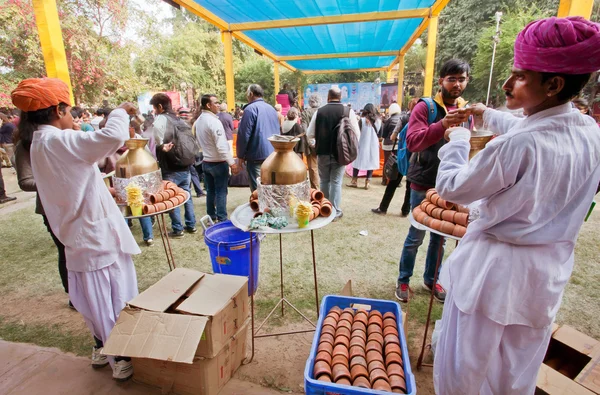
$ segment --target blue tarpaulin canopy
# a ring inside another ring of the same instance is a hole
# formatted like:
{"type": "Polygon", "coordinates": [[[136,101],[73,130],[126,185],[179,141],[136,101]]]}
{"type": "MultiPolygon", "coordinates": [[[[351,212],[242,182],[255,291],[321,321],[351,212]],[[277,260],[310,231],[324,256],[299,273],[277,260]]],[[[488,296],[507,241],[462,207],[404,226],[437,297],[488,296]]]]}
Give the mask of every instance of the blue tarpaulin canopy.
{"type": "Polygon", "coordinates": [[[387,69],[393,65],[400,54],[404,54],[426,27],[428,18],[439,13],[448,0],[236,0],[176,0],[174,1],[214,24],[225,32],[232,32],[234,36],[288,68],[311,72],[387,69]]]}

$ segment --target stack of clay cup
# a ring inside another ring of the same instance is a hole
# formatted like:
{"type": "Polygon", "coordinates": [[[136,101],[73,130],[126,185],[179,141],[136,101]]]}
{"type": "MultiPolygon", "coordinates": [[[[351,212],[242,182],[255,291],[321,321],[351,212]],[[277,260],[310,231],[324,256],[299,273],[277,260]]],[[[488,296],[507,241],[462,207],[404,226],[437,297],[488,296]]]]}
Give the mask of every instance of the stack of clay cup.
{"type": "Polygon", "coordinates": [[[403,394],[407,391],[406,386],[403,360],[396,316],[390,312],[383,314],[376,310],[367,311],[362,309],[356,310],[349,308],[342,310],[338,307],[333,307],[328,313],[323,322],[314,366],[313,375],[318,381],[331,382],[338,384],[403,394]]]}
{"type": "Polygon", "coordinates": [[[332,214],[332,205],[330,201],[324,198],[324,194],[319,190],[315,189],[311,189],[311,193],[310,197],[313,210],[313,212],[310,217],[311,221],[319,216],[328,217],[332,214]]]}
{"type": "Polygon", "coordinates": [[[425,200],[418,206],[414,208],[412,213],[415,220],[420,223],[430,228],[446,234],[458,237],[463,237],[467,229],[469,214],[469,210],[462,206],[447,201],[441,198],[433,188],[427,191],[425,200]]]}
{"type": "Polygon", "coordinates": [[[143,214],[147,215],[165,211],[171,209],[184,203],[187,198],[186,192],[175,184],[169,181],[163,181],[163,190],[155,194],[149,196],[150,204],[143,205],[143,214]]]}

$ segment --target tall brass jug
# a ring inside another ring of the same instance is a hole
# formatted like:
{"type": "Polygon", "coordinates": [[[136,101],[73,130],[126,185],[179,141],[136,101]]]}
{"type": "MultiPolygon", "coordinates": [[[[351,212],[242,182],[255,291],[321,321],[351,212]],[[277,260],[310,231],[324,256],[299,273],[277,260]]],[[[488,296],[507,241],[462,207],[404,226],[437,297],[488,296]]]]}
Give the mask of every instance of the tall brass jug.
{"type": "Polygon", "coordinates": [[[150,139],[144,138],[133,139],[127,140],[125,144],[129,150],[124,155],[120,157],[115,166],[115,176],[119,178],[128,178],[153,172],[159,170],[158,164],[152,155],[145,150],[147,144],[150,139]]]}
{"type": "Polygon", "coordinates": [[[280,136],[273,136],[268,139],[271,143],[275,150],[263,163],[261,167],[261,183],[264,185],[291,185],[300,183],[306,181],[307,177],[307,167],[299,156],[292,150],[299,140],[299,138],[295,138],[291,139],[280,136]]]}

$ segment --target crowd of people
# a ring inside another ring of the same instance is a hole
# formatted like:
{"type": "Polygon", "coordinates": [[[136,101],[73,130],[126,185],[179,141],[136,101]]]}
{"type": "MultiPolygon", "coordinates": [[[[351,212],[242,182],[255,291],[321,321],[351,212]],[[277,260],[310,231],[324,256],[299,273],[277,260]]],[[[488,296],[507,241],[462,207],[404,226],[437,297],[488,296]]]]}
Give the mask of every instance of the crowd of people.
{"type": "MultiPolygon", "coordinates": [[[[430,187],[446,200],[465,205],[476,204],[478,212],[460,243],[441,268],[439,284],[434,281],[439,251],[443,252],[445,237],[430,233],[422,285],[445,305],[435,354],[434,383],[438,394],[533,394],[539,368],[545,354],[564,289],[573,269],[575,241],[600,182],[600,129],[578,97],[593,72],[600,69],[600,26],[580,18],[550,18],[530,23],[516,38],[513,70],[503,86],[509,110],[523,109],[524,119],[477,104],[468,107],[462,96],[468,85],[471,72],[468,62],[451,58],[440,68],[437,94],[428,100],[411,100],[408,114],[402,114],[397,104],[392,104],[383,118],[371,103],[358,114],[342,103],[342,92],[337,88],[329,89],[327,103],[322,106],[317,95],[310,96],[306,110],[299,108],[296,96],[286,85],[281,92],[292,107],[285,113],[265,101],[263,88],[253,83],[246,91],[247,104],[235,112],[241,117],[233,150],[234,120],[214,93],[199,97],[199,110],[173,109],[169,95],[158,93],[151,98],[153,113],[142,126],[132,121],[138,110],[128,102],[111,111],[97,110],[92,118],[87,111],[71,106],[68,86],[58,79],[24,79],[12,93],[13,104],[21,111],[1,116],[0,139],[4,165],[12,165],[12,154],[22,190],[37,191],[37,209],[58,249],[60,276],[73,308],[82,314],[95,340],[91,363],[95,367],[113,365],[113,377],[124,381],[134,372],[129,358],[110,359],[99,353],[125,303],[137,294],[137,279],[131,256],[141,252],[98,171],[108,172],[128,139],[138,135],[149,139],[149,149],[160,165],[162,176],[190,193],[193,184],[198,196],[206,195],[206,211],[213,221],[226,221],[229,177],[246,174],[251,191],[256,190],[262,162],[274,151],[268,139],[277,133],[301,138],[295,152],[306,159],[311,186],[320,188],[336,209],[336,220],[342,219],[342,183],[346,167],[340,156],[341,133],[348,130],[358,144],[349,188],[357,188],[360,171],[366,171],[364,188],[368,190],[374,170],[379,169],[380,143],[387,159],[396,150],[400,133],[406,127],[405,144],[410,154],[402,216],[422,203],[430,187]],[[470,138],[475,115],[497,136],[469,162],[470,138]],[[181,152],[192,152],[192,159],[181,152]]],[[[410,225],[402,250],[395,295],[402,302],[407,302],[417,253],[427,232],[410,225]]],[[[172,230],[168,237],[178,238],[197,231],[193,200],[184,204],[184,221],[178,208],[169,212],[172,230]]],[[[395,179],[385,178],[386,192],[374,213],[384,215],[403,177],[400,173],[395,179]]],[[[141,223],[145,241],[151,245],[152,222],[141,223]]],[[[0,203],[8,200],[1,183],[0,203]]]]}

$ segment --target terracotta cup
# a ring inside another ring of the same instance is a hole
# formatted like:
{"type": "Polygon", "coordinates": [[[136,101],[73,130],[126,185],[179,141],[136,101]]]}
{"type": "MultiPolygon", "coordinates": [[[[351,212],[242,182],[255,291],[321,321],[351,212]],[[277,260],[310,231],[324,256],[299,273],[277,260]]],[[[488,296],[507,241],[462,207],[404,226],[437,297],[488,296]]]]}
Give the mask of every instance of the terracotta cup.
{"type": "MultiPolygon", "coordinates": [[[[383,332],[383,336],[387,336],[388,335],[393,334],[397,336],[399,336],[398,330],[393,326],[388,326],[384,328],[383,332]]],[[[382,336],[382,341],[383,339],[383,337],[382,336]]]]}
{"type": "Polygon", "coordinates": [[[341,315],[342,311],[342,309],[341,308],[337,306],[333,306],[329,311],[329,313],[332,313],[333,312],[338,314],[338,316],[341,315]]]}
{"type": "Polygon", "coordinates": [[[384,348],[385,352],[386,355],[392,353],[396,353],[400,355],[401,355],[401,349],[399,344],[393,343],[386,343],[384,348]]]}
{"type": "Polygon", "coordinates": [[[371,388],[369,380],[365,377],[360,376],[362,377],[357,377],[353,382],[353,386],[357,387],[362,388],[370,389],[371,388]]]}
{"type": "Polygon", "coordinates": [[[148,214],[152,214],[156,212],[156,207],[153,205],[144,205],[143,209],[143,213],[146,215],[148,214]]]}
{"type": "Polygon", "coordinates": [[[347,328],[348,330],[352,330],[352,325],[350,321],[344,319],[340,319],[338,322],[337,329],[342,328],[347,328]]]}
{"type": "Polygon", "coordinates": [[[258,198],[258,190],[256,190],[252,192],[251,195],[251,199],[253,200],[257,200],[258,198]]]}
{"type": "Polygon", "coordinates": [[[331,334],[333,337],[335,334],[335,328],[329,325],[327,326],[323,326],[321,330],[321,333],[324,334],[331,334]]]}
{"type": "Polygon", "coordinates": [[[464,213],[456,213],[454,217],[454,222],[459,225],[464,226],[466,227],[468,224],[468,214],[464,213]]]}
{"type": "Polygon", "coordinates": [[[360,346],[351,346],[349,349],[349,358],[351,359],[357,356],[367,357],[366,356],[365,348],[360,346]]]}
{"type": "Polygon", "coordinates": [[[331,355],[332,355],[333,351],[333,346],[330,344],[325,342],[318,344],[317,352],[325,351],[331,355]]]}
{"type": "Polygon", "coordinates": [[[377,341],[375,340],[369,340],[366,345],[365,349],[367,353],[371,351],[375,351],[380,353],[380,355],[383,351],[382,345],[377,341]]]}
{"type": "Polygon", "coordinates": [[[392,388],[392,390],[398,390],[402,392],[400,393],[405,393],[406,391],[406,383],[404,377],[399,376],[395,375],[390,375],[392,376],[389,376],[390,381],[390,385],[392,388]]]}
{"type": "Polygon", "coordinates": [[[431,200],[431,196],[434,194],[438,194],[437,193],[435,189],[429,189],[426,193],[426,198],[427,200],[431,200]]]}
{"type": "Polygon", "coordinates": [[[319,343],[324,342],[330,343],[332,346],[334,343],[334,339],[333,335],[326,333],[322,333],[320,337],[319,343]]]}
{"type": "Polygon", "coordinates": [[[364,367],[365,368],[369,367],[368,366],[366,359],[366,358],[360,356],[356,356],[358,357],[355,357],[350,360],[350,366],[360,365],[364,367]]]}
{"type": "Polygon", "coordinates": [[[458,225],[455,225],[454,231],[453,231],[452,235],[457,237],[461,237],[461,238],[465,236],[467,229],[466,227],[458,225]]]}
{"type": "Polygon", "coordinates": [[[383,328],[390,327],[395,327],[397,326],[397,322],[395,318],[387,317],[384,320],[383,324],[383,328]]]}
{"type": "Polygon", "coordinates": [[[160,202],[155,205],[157,213],[158,212],[167,210],[167,206],[166,206],[165,202],[160,202]]]}
{"type": "Polygon", "coordinates": [[[322,192],[319,190],[315,189],[311,189],[311,201],[319,201],[319,202],[323,200],[324,196],[323,192],[322,192]]]}
{"type": "Polygon", "coordinates": [[[331,380],[330,376],[326,374],[323,374],[318,377],[317,378],[318,381],[329,382],[331,382],[331,380]]]}
{"type": "Polygon", "coordinates": [[[259,209],[259,205],[257,200],[252,200],[254,201],[250,201],[250,208],[254,211],[258,211],[259,209]]]}
{"type": "Polygon", "coordinates": [[[400,345],[399,337],[395,335],[388,335],[384,337],[384,341],[386,345],[389,344],[397,344],[399,347],[400,345]]]}
{"type": "Polygon", "coordinates": [[[351,327],[352,332],[358,330],[362,331],[366,333],[367,328],[366,327],[364,323],[356,320],[356,317],[351,327]]]}
{"type": "Polygon", "coordinates": [[[378,380],[383,380],[387,382],[389,380],[387,372],[383,369],[375,369],[370,371],[369,376],[372,385],[378,380]]]}
{"type": "Polygon", "coordinates": [[[384,337],[382,334],[378,333],[374,333],[368,336],[368,342],[375,341],[379,344],[381,349],[383,349],[384,341],[384,337]]]}
{"type": "Polygon", "coordinates": [[[337,325],[338,319],[334,318],[336,317],[332,315],[333,316],[328,316],[324,319],[323,323],[323,327],[328,326],[332,326],[333,328],[337,328],[337,325]]]}
{"type": "Polygon", "coordinates": [[[367,341],[367,334],[364,332],[360,331],[356,331],[351,333],[351,339],[356,337],[361,339],[364,345],[367,341]]]}
{"type": "Polygon", "coordinates": [[[373,384],[372,388],[375,390],[391,392],[392,390],[391,386],[390,385],[387,381],[382,379],[377,379],[373,384]]]}
{"type": "Polygon", "coordinates": [[[325,351],[320,351],[322,352],[318,352],[316,357],[315,358],[315,363],[318,362],[322,361],[328,363],[326,364],[330,365],[332,361],[332,358],[330,354],[325,351]]]}
{"type": "Polygon", "coordinates": [[[155,204],[162,201],[163,199],[159,191],[159,193],[154,194],[150,195],[150,202],[153,204],[155,204]]]}
{"type": "Polygon", "coordinates": [[[344,366],[349,369],[349,365],[348,358],[342,355],[337,355],[333,357],[331,364],[332,367],[339,364],[344,366]]]}
{"type": "Polygon", "coordinates": [[[318,377],[323,374],[331,375],[332,371],[330,365],[322,361],[320,361],[315,363],[313,371],[314,377],[318,377]]]}
{"type": "Polygon", "coordinates": [[[440,231],[446,234],[451,234],[453,233],[455,228],[455,224],[452,223],[447,221],[442,221],[441,227],[440,231]]]}
{"type": "Polygon", "coordinates": [[[386,364],[389,365],[394,364],[398,364],[402,366],[403,366],[403,361],[401,355],[397,353],[393,352],[385,355],[386,364]]]}
{"type": "Polygon", "coordinates": [[[349,356],[349,352],[347,347],[343,345],[338,345],[334,347],[332,355],[335,358],[336,355],[343,355],[347,360],[349,356]]]}
{"type": "Polygon", "coordinates": [[[357,346],[362,348],[363,349],[365,348],[366,344],[366,340],[361,337],[352,335],[351,339],[350,340],[350,347],[357,346]]]}
{"type": "Polygon", "coordinates": [[[349,329],[342,327],[337,329],[336,328],[335,337],[341,336],[345,337],[350,340],[351,338],[351,333],[349,329]]]}
{"type": "Polygon", "coordinates": [[[351,377],[352,381],[354,381],[359,377],[363,377],[367,378],[368,376],[368,371],[364,366],[360,365],[354,365],[351,369],[351,377]]]}
{"type": "Polygon", "coordinates": [[[334,341],[334,347],[341,344],[342,345],[347,348],[349,348],[350,339],[342,335],[341,336],[337,336],[334,341]]]}
{"type": "Polygon", "coordinates": [[[380,334],[382,334],[382,325],[381,325],[377,322],[373,322],[369,324],[367,330],[367,335],[370,336],[375,333],[380,334]]]}
{"type": "Polygon", "coordinates": [[[340,316],[339,321],[343,321],[343,320],[347,321],[351,325],[353,321],[353,315],[350,313],[346,311],[344,311],[340,316]]]}
{"type": "Polygon", "coordinates": [[[455,215],[457,212],[453,210],[444,210],[442,213],[442,219],[449,222],[453,223],[455,222],[454,219],[455,215]]]}
{"type": "Polygon", "coordinates": [[[347,367],[340,364],[338,364],[333,366],[331,370],[332,372],[332,377],[335,382],[343,378],[350,379],[350,372],[348,368],[347,367]]]}
{"type": "Polygon", "coordinates": [[[367,352],[367,356],[366,359],[367,363],[369,363],[376,360],[382,362],[384,362],[382,354],[378,351],[373,350],[367,352]]]}
{"type": "Polygon", "coordinates": [[[402,367],[402,365],[394,363],[387,365],[387,374],[390,375],[397,375],[403,377],[404,377],[404,371],[402,367]]]}

